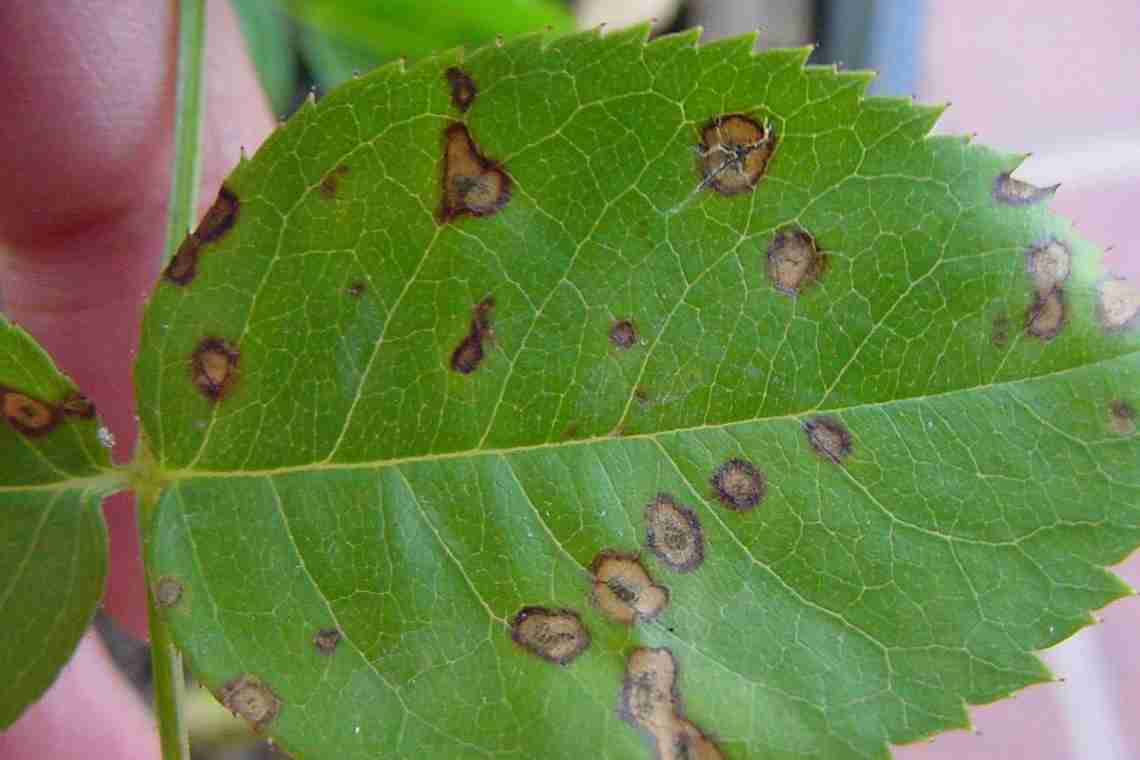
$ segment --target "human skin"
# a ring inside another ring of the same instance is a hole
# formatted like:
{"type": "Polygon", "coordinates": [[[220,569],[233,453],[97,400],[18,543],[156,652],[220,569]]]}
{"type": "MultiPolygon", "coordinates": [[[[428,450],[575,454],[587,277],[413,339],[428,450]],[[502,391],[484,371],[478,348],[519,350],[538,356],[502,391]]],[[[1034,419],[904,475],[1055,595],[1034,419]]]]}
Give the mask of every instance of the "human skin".
{"type": "MultiPolygon", "coordinates": [[[[114,455],[119,462],[129,458],[138,433],[130,372],[138,340],[141,309],[160,269],[169,192],[176,71],[177,9],[173,0],[6,0],[0,3],[0,81],[6,83],[0,128],[0,305],[9,318],[29,331],[92,399],[116,440],[114,455]]],[[[159,757],[156,729],[143,704],[115,672],[99,639],[90,631],[56,684],[0,737],[0,760],[119,758],[129,760],[159,757]]],[[[275,126],[246,54],[236,21],[226,0],[208,0],[199,214],[205,211],[244,147],[251,153],[275,126]]],[[[146,638],[146,597],[132,497],[120,494],[104,503],[110,534],[110,571],[103,605],[121,625],[137,637],[146,638]]]]}

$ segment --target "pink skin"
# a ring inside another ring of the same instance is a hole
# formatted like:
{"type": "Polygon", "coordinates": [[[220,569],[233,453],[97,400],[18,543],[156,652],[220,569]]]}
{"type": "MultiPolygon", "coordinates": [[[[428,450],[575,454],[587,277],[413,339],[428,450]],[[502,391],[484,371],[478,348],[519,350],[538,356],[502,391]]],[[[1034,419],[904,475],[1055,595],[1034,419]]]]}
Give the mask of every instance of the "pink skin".
{"type": "MultiPolygon", "coordinates": [[[[8,316],[35,336],[94,402],[117,441],[114,453],[119,462],[129,458],[137,433],[130,369],[138,340],[140,310],[156,278],[164,239],[172,131],[177,16],[174,3],[157,0],[52,0],[48,2],[0,2],[0,81],[5,82],[5,115],[0,120],[0,304],[8,316]]],[[[0,738],[0,760],[31,758],[158,758],[157,739],[145,709],[111,668],[101,644],[89,632],[58,683],[0,738]]],[[[242,145],[252,152],[275,126],[226,0],[209,0],[199,214],[209,207],[224,176],[236,165],[242,145]]],[[[135,636],[146,638],[145,592],[132,498],[119,495],[105,503],[111,543],[111,568],[104,601],[106,609],[135,636]]]]}

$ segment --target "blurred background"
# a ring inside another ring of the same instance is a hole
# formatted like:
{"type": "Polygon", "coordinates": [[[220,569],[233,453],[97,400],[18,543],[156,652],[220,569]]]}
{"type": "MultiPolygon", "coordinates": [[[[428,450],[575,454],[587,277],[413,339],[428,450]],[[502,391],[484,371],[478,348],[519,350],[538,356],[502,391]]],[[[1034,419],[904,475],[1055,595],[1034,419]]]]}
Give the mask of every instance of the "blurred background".
{"type": "MultiPolygon", "coordinates": [[[[1080,4],[1055,0],[833,0],[409,0],[232,0],[268,99],[282,118],[291,113],[311,90],[321,93],[353,75],[398,57],[417,59],[444,48],[481,45],[502,37],[550,28],[557,33],[606,25],[612,29],[651,18],[655,35],[701,25],[705,40],[760,29],[759,48],[817,44],[811,62],[877,70],[872,94],[914,97],[926,103],[953,103],[936,130],[971,134],[992,147],[1033,154],[1018,172],[1021,179],[1043,186],[1061,182],[1051,208],[1073,219],[1081,235],[1108,249],[1110,267],[1120,274],[1140,277],[1140,231],[1132,214],[1140,211],[1140,49],[1133,42],[1140,29],[1140,2],[1113,0],[1080,4]]],[[[974,728],[896,750],[898,760],[996,760],[1003,758],[1127,760],[1140,757],[1140,649],[1133,644],[1140,627],[1140,601],[1133,596],[1098,614],[1098,623],[1042,655],[1060,681],[1031,688],[1002,703],[972,710],[974,728]]],[[[267,742],[257,740],[203,689],[191,689],[189,718],[195,756],[204,760],[253,760],[280,757],[267,742]]],[[[149,661],[145,645],[124,637],[102,614],[97,622],[121,667],[144,692],[149,689],[149,661]]],[[[1117,569],[1131,585],[1140,585],[1140,554],[1117,569]]]]}

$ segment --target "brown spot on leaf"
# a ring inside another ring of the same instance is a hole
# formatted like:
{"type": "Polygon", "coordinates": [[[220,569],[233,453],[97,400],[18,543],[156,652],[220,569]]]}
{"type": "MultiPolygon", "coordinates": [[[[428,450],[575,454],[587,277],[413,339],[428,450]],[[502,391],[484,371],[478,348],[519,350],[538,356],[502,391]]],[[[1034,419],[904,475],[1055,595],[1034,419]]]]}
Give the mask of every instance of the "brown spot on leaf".
{"type": "Polygon", "coordinates": [[[0,385],[0,406],[8,423],[19,432],[30,437],[46,434],[56,426],[60,417],[59,412],[55,406],[18,391],[0,385]]]}
{"type": "Polygon", "coordinates": [[[482,216],[494,213],[503,207],[510,199],[511,184],[509,176],[496,162],[487,158],[481,153],[472,139],[465,125],[454,123],[444,131],[443,152],[443,193],[439,216],[442,222],[448,222],[461,215],[482,216]]]}
{"type": "Polygon", "coordinates": [[[207,337],[200,341],[191,358],[192,378],[194,385],[210,400],[217,401],[223,398],[236,381],[240,353],[235,346],[223,338],[207,337]]]}
{"type": "Polygon", "coordinates": [[[722,760],[724,756],[715,743],[689,720],[678,720],[672,736],[672,742],[667,751],[660,751],[661,760],[722,760]]]}
{"type": "Polygon", "coordinates": [[[1124,400],[1116,399],[1109,402],[1109,426],[1112,431],[1121,435],[1133,435],[1136,431],[1136,421],[1137,413],[1134,407],[1124,400]]]}
{"type": "Polygon", "coordinates": [[[453,103],[460,112],[466,112],[474,100],[478,92],[475,82],[469,75],[457,67],[451,67],[446,70],[445,75],[451,90],[451,98],[453,103]]]}
{"type": "Polygon", "coordinates": [[[1008,344],[1011,324],[1008,316],[1003,312],[994,315],[991,326],[991,343],[996,347],[1003,348],[1008,344]]]}
{"type": "Polygon", "coordinates": [[[95,414],[95,405],[87,396],[78,391],[74,391],[63,400],[60,405],[60,411],[66,416],[87,419],[93,418],[95,414]]]}
{"type": "Polygon", "coordinates": [[[1036,293],[1042,297],[1060,288],[1071,274],[1071,253],[1068,247],[1056,240],[1052,240],[1043,244],[1030,248],[1026,255],[1026,267],[1036,293]]]}
{"type": "Polygon", "coordinates": [[[643,406],[651,403],[651,397],[648,391],[644,386],[639,385],[634,387],[633,395],[636,401],[643,406]]]}
{"type": "Polygon", "coordinates": [[[1103,328],[1111,333],[1133,328],[1140,322],[1140,286],[1123,278],[1109,278],[1099,284],[1099,302],[1097,308],[1097,317],[1103,328]]]}
{"type": "Polygon", "coordinates": [[[669,649],[663,648],[636,648],[628,656],[618,710],[620,717],[643,732],[654,745],[659,760],[721,760],[723,756],[719,749],[694,723],[684,718],[681,712],[677,662],[669,649]]]}
{"type": "Polygon", "coordinates": [[[620,349],[628,349],[634,346],[638,340],[638,334],[636,329],[632,322],[628,320],[620,320],[614,322],[611,328],[609,335],[610,342],[616,347],[620,349]]]}
{"type": "Polygon", "coordinates": [[[805,421],[803,428],[814,451],[821,456],[836,464],[841,464],[851,453],[853,449],[851,435],[847,429],[837,418],[829,416],[816,416],[805,421]]]}
{"type": "Polygon", "coordinates": [[[1066,317],[1066,307],[1063,289],[1057,288],[1042,294],[1037,294],[1027,313],[1025,330],[1028,334],[1043,340],[1050,340],[1060,333],[1065,323],[1066,317]]]}
{"type": "Polygon", "coordinates": [[[817,280],[825,270],[826,258],[818,248],[814,239],[808,232],[795,227],[779,230],[768,247],[766,269],[768,278],[777,289],[790,295],[796,295],[817,280]]]}
{"type": "Polygon", "coordinates": [[[224,185],[220,188],[217,198],[196,229],[183,240],[164,273],[164,279],[178,285],[187,285],[194,279],[202,246],[220,239],[235,223],[240,206],[239,198],[224,185]]]}
{"type": "Polygon", "coordinates": [[[281,705],[280,701],[270,688],[256,676],[251,674],[243,674],[225,684],[219,696],[221,703],[233,713],[249,722],[255,730],[259,731],[275,719],[279,712],[281,705]]]}
{"type": "Polygon", "coordinates": [[[495,303],[492,296],[488,296],[474,307],[469,332],[452,353],[450,363],[453,370],[463,374],[470,374],[477,369],[484,357],[483,339],[493,339],[493,332],[491,326],[490,319],[495,303]]]}
{"type": "Polygon", "coordinates": [[[334,627],[320,629],[313,637],[313,643],[318,653],[324,655],[330,655],[334,652],[342,637],[340,630],[334,627]]]}
{"type": "Polygon", "coordinates": [[[339,164],[324,175],[318,186],[319,193],[326,199],[331,200],[336,198],[338,192],[340,179],[349,173],[350,169],[348,165],[339,164]]]}
{"type": "Polygon", "coordinates": [[[366,282],[362,280],[355,280],[347,287],[346,292],[351,298],[358,299],[363,295],[367,288],[366,282]]]}
{"type": "Polygon", "coordinates": [[[654,584],[636,554],[627,554],[612,552],[601,552],[595,558],[590,568],[594,578],[592,599],[605,616],[616,622],[629,625],[639,620],[653,619],[667,606],[669,599],[668,589],[654,584]]]}
{"type": "Polygon", "coordinates": [[[521,609],[514,618],[511,625],[511,636],[514,641],[528,651],[547,661],[561,665],[568,664],[580,655],[590,644],[590,635],[575,611],[564,609],[553,610],[542,607],[530,606],[521,609]]]}
{"type": "Polygon", "coordinates": [[[998,175],[994,183],[993,196],[997,201],[1008,205],[1023,206],[1035,204],[1052,196],[1058,188],[1058,183],[1048,187],[1038,187],[1015,178],[1008,171],[998,175]]]}
{"type": "Polygon", "coordinates": [[[660,493],[646,508],[646,546],[670,568],[679,572],[689,572],[699,567],[704,558],[704,539],[698,518],[693,510],[678,504],[669,493],[660,493]]]}
{"type": "Polygon", "coordinates": [[[715,118],[701,130],[698,148],[698,168],[703,184],[723,195],[733,195],[751,191],[763,176],[775,145],[775,135],[768,127],[743,114],[730,114],[715,118]]]}
{"type": "Polygon", "coordinates": [[[184,588],[181,582],[175,578],[169,576],[165,576],[158,579],[155,584],[153,592],[156,605],[162,608],[168,608],[178,604],[182,597],[184,592],[184,588]]]}
{"type": "Polygon", "coordinates": [[[735,511],[750,511],[762,501],[766,493],[766,478],[751,462],[737,458],[732,458],[723,463],[714,473],[711,479],[713,493],[723,505],[735,511]]]}

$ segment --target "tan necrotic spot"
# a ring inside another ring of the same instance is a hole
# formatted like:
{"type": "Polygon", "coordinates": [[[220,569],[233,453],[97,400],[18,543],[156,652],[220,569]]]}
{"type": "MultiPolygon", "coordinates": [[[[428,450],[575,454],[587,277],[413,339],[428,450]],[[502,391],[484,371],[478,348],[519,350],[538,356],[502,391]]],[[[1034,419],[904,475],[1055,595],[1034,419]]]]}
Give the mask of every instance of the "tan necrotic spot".
{"type": "Polygon", "coordinates": [[[60,405],[60,411],[66,416],[87,419],[93,418],[95,414],[95,407],[93,403],[87,396],[80,392],[74,391],[63,400],[60,405]]]}
{"type": "Polygon", "coordinates": [[[236,381],[240,354],[235,346],[225,339],[214,337],[207,337],[200,341],[191,358],[192,378],[194,384],[202,394],[212,401],[221,400],[227,393],[236,381]]]}
{"type": "Polygon", "coordinates": [[[1026,259],[1026,267],[1036,293],[1043,295],[1061,287],[1071,274],[1071,253],[1068,247],[1058,241],[1054,240],[1029,249],[1026,259]]]}
{"type": "Polygon", "coordinates": [[[1133,435],[1136,431],[1136,419],[1137,413],[1134,407],[1124,400],[1117,399],[1110,402],[1108,406],[1109,412],[1109,426],[1112,431],[1120,435],[1133,435]]]}
{"type": "Polygon", "coordinates": [[[203,245],[213,242],[221,238],[236,222],[241,202],[230,189],[223,185],[219,191],[217,198],[196,229],[183,240],[164,273],[164,279],[178,285],[187,285],[194,279],[203,245]]]}
{"type": "Polygon", "coordinates": [[[270,688],[257,677],[251,674],[243,674],[225,684],[219,696],[221,703],[233,713],[249,722],[255,730],[260,730],[275,719],[281,708],[280,701],[270,688]]]}
{"type": "Polygon", "coordinates": [[[657,557],[673,570],[680,572],[689,572],[700,566],[704,558],[704,539],[698,518],[693,510],[678,504],[670,494],[660,493],[646,508],[646,545],[657,557]]]}
{"type": "Polygon", "coordinates": [[[1135,327],[1140,320],[1140,286],[1123,278],[1113,278],[1103,281],[1099,286],[1099,302],[1097,306],[1097,317],[1103,328],[1110,332],[1118,332],[1135,327]]]}
{"type": "Polygon", "coordinates": [[[449,67],[444,74],[450,87],[452,102],[460,112],[466,112],[474,101],[478,91],[474,81],[470,76],[457,67],[449,67]]]}
{"type": "Polygon", "coordinates": [[[770,129],[747,116],[740,114],[730,114],[715,118],[701,130],[698,148],[698,168],[703,184],[723,195],[733,195],[751,191],[763,176],[775,145],[775,135],[770,129]]]}
{"type": "Polygon", "coordinates": [[[695,724],[687,720],[678,720],[672,735],[665,748],[658,744],[661,760],[721,760],[724,756],[715,743],[700,730],[695,724]]]}
{"type": "Polygon", "coordinates": [[[590,635],[575,611],[564,609],[552,610],[544,607],[528,606],[520,610],[512,621],[510,632],[512,640],[529,652],[545,660],[560,665],[567,665],[579,656],[590,645],[590,635]]]}
{"type": "Polygon", "coordinates": [[[334,627],[320,629],[314,636],[313,641],[314,646],[319,654],[326,655],[331,655],[336,649],[342,637],[340,630],[334,627]]]}
{"type": "Polygon", "coordinates": [[[184,590],[182,583],[175,578],[169,576],[163,576],[156,581],[153,592],[155,601],[158,607],[167,608],[177,605],[183,596],[184,590]]]}
{"type": "Polygon", "coordinates": [[[766,270],[768,278],[777,289],[790,295],[796,295],[819,278],[825,269],[826,258],[818,248],[815,239],[803,229],[793,227],[778,231],[767,249],[766,270]]]}
{"type": "Polygon", "coordinates": [[[628,349],[634,346],[637,342],[638,338],[638,334],[636,329],[632,322],[628,320],[619,320],[614,322],[610,329],[609,338],[611,343],[616,347],[620,349],[628,349]]]}
{"type": "Polygon", "coordinates": [[[474,307],[471,321],[468,333],[453,351],[450,360],[450,365],[453,370],[462,374],[470,374],[478,368],[484,358],[484,340],[494,339],[490,320],[494,308],[495,302],[493,297],[489,296],[474,307]]]}
{"type": "Polygon", "coordinates": [[[341,164],[335,167],[324,175],[318,186],[318,189],[322,197],[329,200],[335,199],[339,189],[340,179],[350,172],[349,166],[341,164]]]}
{"type": "Polygon", "coordinates": [[[714,473],[711,479],[713,493],[722,504],[730,509],[737,511],[751,510],[762,501],[766,493],[766,478],[751,462],[737,458],[732,458],[723,463],[714,473]]]}
{"type": "Polygon", "coordinates": [[[461,215],[482,216],[494,213],[503,207],[510,199],[511,181],[505,171],[494,161],[488,159],[477,148],[464,124],[454,123],[444,131],[443,194],[439,217],[445,223],[461,215]]]}
{"type": "Polygon", "coordinates": [[[596,606],[611,620],[628,625],[640,620],[652,619],[662,612],[668,604],[669,594],[667,589],[654,583],[640,562],[636,554],[626,554],[611,552],[602,552],[596,556],[590,568],[594,577],[592,598],[596,606]]]}
{"type": "Polygon", "coordinates": [[[362,280],[354,280],[346,289],[346,293],[352,298],[357,299],[361,297],[365,292],[367,288],[366,283],[362,280]]]}
{"type": "Polygon", "coordinates": [[[1066,320],[1066,305],[1063,289],[1057,288],[1042,294],[1037,294],[1028,310],[1026,320],[1026,331],[1029,335],[1045,340],[1049,340],[1055,337],[1061,332],[1066,320]]]}
{"type": "Polygon", "coordinates": [[[665,648],[637,648],[628,655],[618,709],[621,718],[643,732],[651,740],[658,760],[718,760],[723,757],[718,747],[691,721],[684,718],[681,711],[677,663],[671,651],[665,648]]]}
{"type": "Polygon", "coordinates": [[[0,386],[0,401],[5,419],[17,431],[27,436],[32,437],[46,434],[55,427],[59,420],[59,412],[55,406],[18,391],[0,386]]]}
{"type": "Polygon", "coordinates": [[[993,196],[997,201],[1009,205],[1022,206],[1035,204],[1052,196],[1058,188],[1057,184],[1046,187],[1038,187],[1015,178],[1009,172],[999,174],[995,180],[993,190],[993,196]]]}
{"type": "Polygon", "coordinates": [[[841,464],[851,453],[853,449],[851,435],[845,426],[836,418],[828,416],[816,416],[804,422],[803,427],[811,447],[820,456],[836,464],[841,464]]]}

